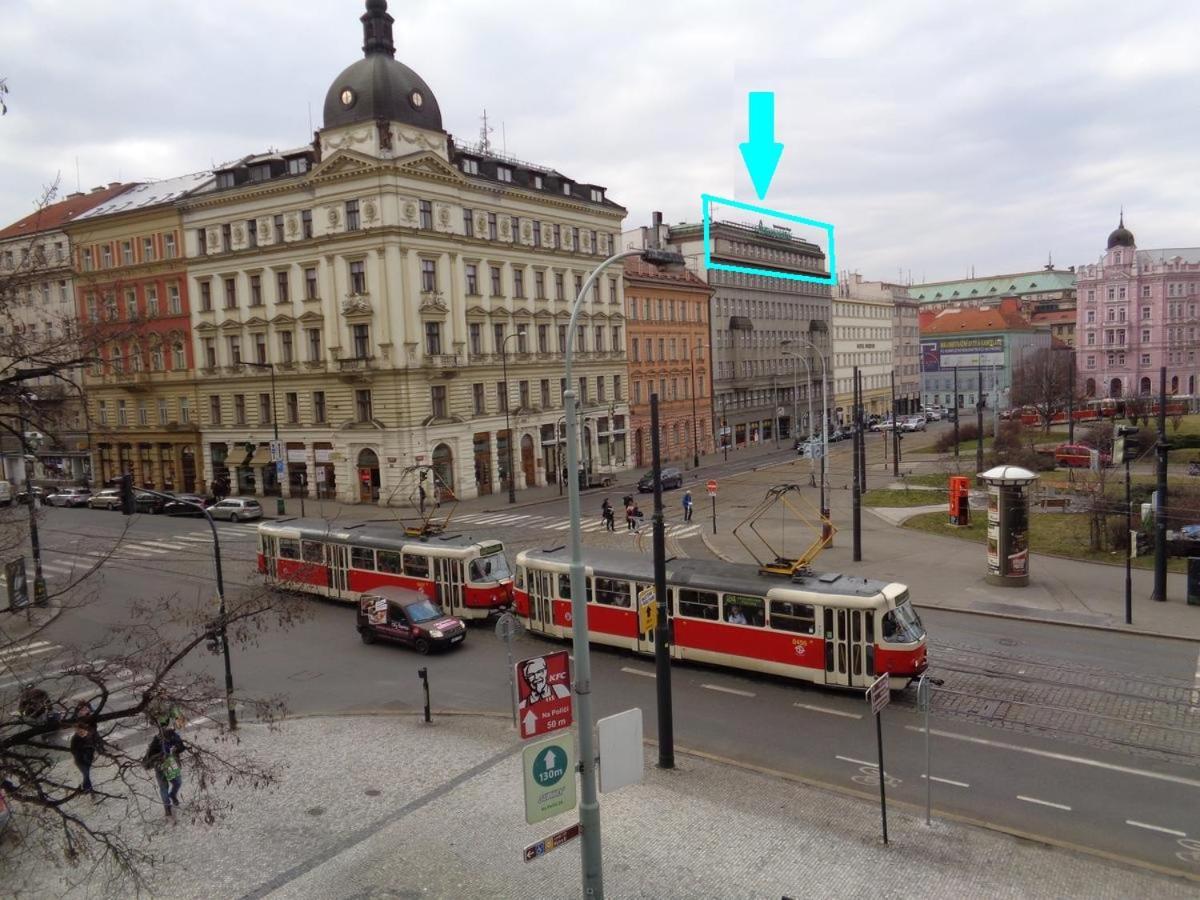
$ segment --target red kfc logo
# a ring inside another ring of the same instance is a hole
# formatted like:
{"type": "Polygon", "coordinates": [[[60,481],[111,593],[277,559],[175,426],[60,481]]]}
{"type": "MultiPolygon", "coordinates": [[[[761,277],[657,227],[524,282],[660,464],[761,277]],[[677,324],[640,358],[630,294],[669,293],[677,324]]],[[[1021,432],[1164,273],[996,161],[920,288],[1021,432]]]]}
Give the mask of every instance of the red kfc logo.
{"type": "Polygon", "coordinates": [[[515,675],[519,690],[518,710],[521,736],[525,738],[535,737],[570,726],[573,720],[573,707],[570,689],[569,653],[565,650],[542,656],[530,658],[517,663],[515,675]]]}

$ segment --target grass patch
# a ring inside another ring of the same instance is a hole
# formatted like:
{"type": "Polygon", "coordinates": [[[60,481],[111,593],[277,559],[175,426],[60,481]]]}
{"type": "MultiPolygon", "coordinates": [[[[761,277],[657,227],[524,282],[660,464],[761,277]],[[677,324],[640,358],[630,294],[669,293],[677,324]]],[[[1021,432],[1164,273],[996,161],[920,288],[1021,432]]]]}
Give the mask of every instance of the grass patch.
{"type": "MultiPolygon", "coordinates": [[[[1030,521],[1030,552],[1048,554],[1123,567],[1124,559],[1122,552],[1093,551],[1089,549],[1089,517],[1081,514],[1038,513],[1031,510],[1030,521]]],[[[905,521],[903,526],[928,533],[946,535],[983,544],[986,536],[986,512],[973,509],[970,526],[957,528],[949,525],[947,512],[934,512],[916,515],[905,521]]],[[[1186,573],[1186,560],[1179,558],[1168,559],[1168,571],[1186,573]]],[[[1133,567],[1143,569],[1153,569],[1153,556],[1134,558],[1133,567]]],[[[980,564],[985,566],[984,555],[980,553],[980,564]]]]}
{"type": "Polygon", "coordinates": [[[947,503],[947,494],[941,491],[927,490],[877,489],[868,491],[862,498],[863,505],[870,507],[910,507],[929,506],[947,503]]]}

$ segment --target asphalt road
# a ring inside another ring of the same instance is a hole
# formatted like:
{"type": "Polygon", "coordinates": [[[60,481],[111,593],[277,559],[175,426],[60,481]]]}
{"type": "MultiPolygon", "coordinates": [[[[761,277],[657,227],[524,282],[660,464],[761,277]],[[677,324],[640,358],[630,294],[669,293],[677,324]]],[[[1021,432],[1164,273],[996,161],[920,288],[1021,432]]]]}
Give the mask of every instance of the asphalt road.
{"type": "MultiPolygon", "coordinates": [[[[947,682],[936,695],[931,719],[934,809],[1200,876],[1200,867],[1179,840],[1200,837],[1200,692],[1196,688],[1198,644],[933,611],[925,616],[931,642],[931,669],[947,682]]],[[[422,700],[416,668],[427,665],[435,708],[508,711],[509,687],[505,648],[488,626],[475,627],[459,651],[423,659],[401,648],[360,643],[350,609],[314,600],[308,618],[285,633],[269,633],[252,649],[234,651],[232,663],[238,688],[258,695],[283,694],[292,713],[418,708],[422,700]]],[[[874,728],[861,696],[694,665],[678,665],[673,676],[676,742],[681,746],[875,795],[877,786],[874,728]]],[[[211,547],[203,520],[119,515],[91,510],[46,510],[42,531],[51,590],[101,558],[105,564],[74,590],[94,594],[92,601],[59,617],[44,639],[66,645],[92,643],[101,627],[126,623],[131,602],[165,593],[208,598],[212,593],[211,547]]],[[[923,716],[916,712],[911,691],[896,694],[883,719],[888,799],[925,803],[923,716]]],[[[597,716],[639,705],[644,710],[647,735],[656,734],[655,678],[651,659],[602,649],[592,656],[597,716]]],[[[469,525],[475,533],[501,534],[510,552],[565,540],[565,500],[505,512],[500,501],[491,521],[469,525]]],[[[254,527],[219,523],[228,591],[254,584],[254,527]]],[[[600,494],[584,497],[587,543],[649,547],[647,537],[598,531],[600,494]]],[[[703,545],[680,519],[677,491],[669,494],[672,553],[703,555],[703,545]]],[[[729,478],[746,464],[743,459],[695,473],[698,480],[729,478]]],[[[526,635],[513,647],[516,658],[540,653],[549,643],[526,635]]],[[[220,659],[201,653],[189,665],[217,677],[220,659]]],[[[848,467],[848,448],[837,447],[831,469],[848,467]]],[[[701,520],[706,498],[694,489],[701,520]]]]}

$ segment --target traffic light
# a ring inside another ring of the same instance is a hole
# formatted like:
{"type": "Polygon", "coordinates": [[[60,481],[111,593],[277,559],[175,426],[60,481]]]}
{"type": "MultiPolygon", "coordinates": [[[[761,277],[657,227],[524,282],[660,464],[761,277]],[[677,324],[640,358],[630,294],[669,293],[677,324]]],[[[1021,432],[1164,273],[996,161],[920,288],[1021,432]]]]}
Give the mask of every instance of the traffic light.
{"type": "Polygon", "coordinates": [[[136,504],[134,495],[133,478],[132,473],[127,473],[120,476],[119,482],[121,507],[122,513],[127,516],[132,515],[136,513],[136,504]]]}

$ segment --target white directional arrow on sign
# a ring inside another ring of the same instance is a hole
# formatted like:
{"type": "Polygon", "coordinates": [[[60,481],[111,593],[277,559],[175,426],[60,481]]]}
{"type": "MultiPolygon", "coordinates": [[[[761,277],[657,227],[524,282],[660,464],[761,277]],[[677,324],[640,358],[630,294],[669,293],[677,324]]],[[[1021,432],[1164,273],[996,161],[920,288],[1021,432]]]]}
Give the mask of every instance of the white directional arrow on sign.
{"type": "Polygon", "coordinates": [[[531,709],[526,714],[522,721],[523,730],[525,735],[531,735],[535,734],[538,717],[531,709]]]}
{"type": "Polygon", "coordinates": [[[555,755],[553,749],[548,749],[544,759],[544,764],[548,770],[555,768],[555,755]]]}

